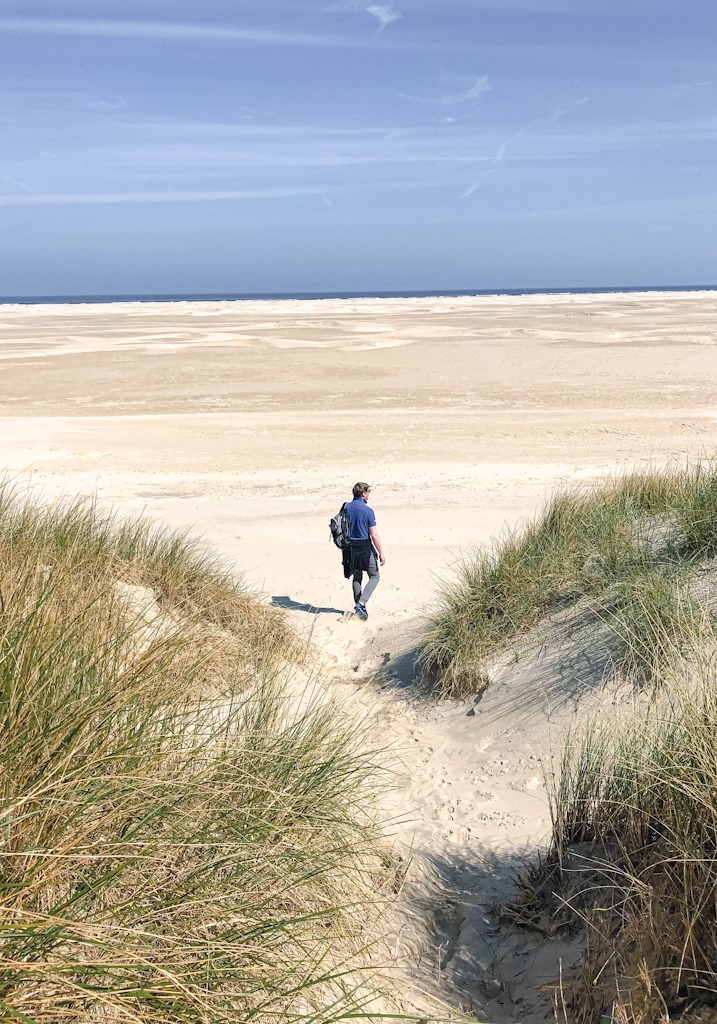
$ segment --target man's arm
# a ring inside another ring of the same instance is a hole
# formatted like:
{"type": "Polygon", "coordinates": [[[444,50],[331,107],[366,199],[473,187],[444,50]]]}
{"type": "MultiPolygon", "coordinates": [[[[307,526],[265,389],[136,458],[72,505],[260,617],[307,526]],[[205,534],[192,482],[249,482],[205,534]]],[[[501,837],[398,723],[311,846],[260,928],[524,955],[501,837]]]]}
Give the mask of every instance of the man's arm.
{"type": "Polygon", "coordinates": [[[378,554],[379,562],[382,567],[385,563],[385,559],[382,548],[381,540],[376,526],[369,527],[369,532],[370,538],[378,554]]]}

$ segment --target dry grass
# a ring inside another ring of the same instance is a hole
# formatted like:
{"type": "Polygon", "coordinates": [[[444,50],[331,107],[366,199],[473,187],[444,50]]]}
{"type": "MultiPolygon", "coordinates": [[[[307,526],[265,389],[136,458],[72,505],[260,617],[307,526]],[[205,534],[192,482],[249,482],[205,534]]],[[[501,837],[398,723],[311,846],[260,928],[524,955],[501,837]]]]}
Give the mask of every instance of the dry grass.
{"type": "Polygon", "coordinates": [[[694,1020],[710,1020],[709,1013],[717,1014],[717,665],[709,656],[696,668],[671,676],[656,698],[615,721],[595,721],[569,738],[551,789],[552,841],[548,854],[524,873],[515,899],[505,912],[513,921],[551,933],[564,929],[582,930],[584,942],[583,966],[564,984],[561,996],[571,1022],[595,1024],[606,1019],[633,1024],[654,1024],[695,1014],[694,1020]]]}
{"type": "Polygon", "coordinates": [[[307,649],[288,627],[282,613],[258,600],[235,574],[188,536],[157,527],[140,518],[125,520],[99,510],[93,502],[82,499],[64,502],[49,509],[17,495],[10,486],[0,487],[0,600],[15,607],[19,601],[33,605],[50,597],[45,614],[55,616],[62,624],[72,620],[77,603],[82,604],[86,630],[90,615],[96,616],[100,634],[111,624],[111,634],[126,633],[132,645],[170,647],[175,657],[194,661],[194,681],[206,695],[205,685],[213,679],[221,686],[250,685],[255,677],[275,671],[281,665],[305,658],[307,649]]]}
{"type": "Polygon", "coordinates": [[[138,520],[120,524],[85,502],[46,509],[21,500],[5,487],[0,501],[0,1017],[32,1024],[160,1022],[189,1024],[278,1020],[329,1021],[368,1012],[372,978],[365,949],[391,881],[385,877],[370,799],[381,774],[354,722],[330,705],[307,701],[297,713],[282,679],[291,660],[304,653],[278,611],[262,604],[185,538],[157,531],[138,520]]]}

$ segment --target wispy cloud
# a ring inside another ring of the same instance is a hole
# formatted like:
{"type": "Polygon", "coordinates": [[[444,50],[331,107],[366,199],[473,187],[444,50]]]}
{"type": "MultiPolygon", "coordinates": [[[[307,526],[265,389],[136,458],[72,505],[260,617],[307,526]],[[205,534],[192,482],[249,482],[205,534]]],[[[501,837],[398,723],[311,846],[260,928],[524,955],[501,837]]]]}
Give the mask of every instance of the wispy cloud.
{"type": "Polygon", "coordinates": [[[17,17],[0,17],[0,31],[16,33],[31,34],[118,38],[136,38],[233,44],[242,43],[260,45],[323,48],[352,48],[369,45],[369,41],[350,36],[282,31],[272,29],[248,28],[225,25],[209,25],[175,22],[106,19],[76,19],[17,17]]]}
{"type": "Polygon", "coordinates": [[[464,191],[459,198],[461,199],[465,199],[471,196],[480,186],[484,178],[488,172],[484,172],[484,174],[464,191]]]}
{"type": "Polygon", "coordinates": [[[446,124],[453,124],[459,121],[467,120],[475,115],[476,103],[480,101],[481,97],[493,89],[488,80],[488,74],[474,78],[473,84],[459,92],[436,96],[424,96],[400,92],[396,94],[398,99],[431,106],[460,107],[464,108],[458,114],[441,117],[440,122],[446,124]]]}
{"type": "Polygon", "coordinates": [[[476,79],[474,85],[461,93],[444,96],[431,101],[440,105],[452,105],[464,103],[479,99],[485,93],[491,91],[491,87],[488,82],[488,74],[484,75],[476,79]]]}
{"type": "Polygon", "coordinates": [[[111,138],[92,139],[79,151],[76,140],[63,147],[58,140],[59,157],[68,168],[90,167],[96,180],[109,180],[114,174],[141,174],[159,184],[167,173],[198,175],[225,173],[234,183],[241,172],[241,182],[248,186],[262,183],[244,179],[244,172],[287,168],[325,169],[328,174],[349,166],[442,164],[465,165],[480,169],[462,185],[462,192],[479,178],[480,170],[495,169],[510,158],[526,164],[605,159],[608,154],[641,151],[717,138],[717,116],[695,121],[678,120],[649,124],[610,122],[589,127],[559,116],[568,104],[553,108],[535,121],[502,128],[498,125],[475,127],[457,125],[448,132],[436,125],[398,129],[333,127],[281,123],[245,124],[142,120],[112,125],[111,138]]]}
{"type": "Polygon", "coordinates": [[[82,103],[83,108],[89,111],[96,112],[103,114],[116,112],[126,108],[127,102],[123,97],[111,98],[94,97],[84,100],[82,103]]]}
{"type": "MultiPolygon", "coordinates": [[[[586,205],[563,207],[548,207],[541,209],[504,211],[497,215],[502,220],[530,221],[539,220],[553,221],[560,220],[571,220],[579,218],[631,215],[643,213],[653,215],[658,212],[664,215],[665,203],[663,196],[629,203],[608,203],[590,206],[586,205]]],[[[705,194],[689,194],[671,198],[671,208],[685,213],[700,214],[717,211],[717,196],[713,193],[705,194]]],[[[486,211],[486,217],[494,216],[492,211],[486,211]]]]}
{"type": "Polygon", "coordinates": [[[525,124],[501,143],[495,152],[489,167],[460,195],[460,199],[467,199],[476,192],[486,178],[491,175],[502,161],[508,148],[515,142],[530,131],[551,126],[575,108],[589,102],[586,96],[581,98],[558,105],[546,116],[525,124]]]}
{"type": "Polygon", "coordinates": [[[546,119],[547,123],[551,124],[555,123],[567,114],[578,107],[588,103],[588,97],[584,96],[576,100],[569,101],[565,103],[556,105],[546,119]]]}
{"type": "Polygon", "coordinates": [[[25,194],[33,192],[31,186],[15,178],[4,175],[0,175],[0,182],[22,190],[25,194]]]}
{"type": "Polygon", "coordinates": [[[371,4],[366,9],[369,14],[376,18],[379,24],[379,32],[383,31],[387,26],[402,18],[402,14],[396,10],[389,4],[371,4]]]}
{"type": "Polygon", "coordinates": [[[119,192],[97,193],[52,193],[0,194],[0,206],[30,206],[128,204],[206,202],[218,201],[261,200],[322,195],[317,189],[291,189],[259,190],[193,191],[139,192],[129,193],[119,192]]]}

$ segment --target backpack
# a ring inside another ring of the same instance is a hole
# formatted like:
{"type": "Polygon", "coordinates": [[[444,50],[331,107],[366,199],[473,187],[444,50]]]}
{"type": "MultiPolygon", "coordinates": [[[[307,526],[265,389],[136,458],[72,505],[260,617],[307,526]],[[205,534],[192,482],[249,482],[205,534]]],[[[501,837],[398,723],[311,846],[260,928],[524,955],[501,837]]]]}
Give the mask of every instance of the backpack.
{"type": "Polygon", "coordinates": [[[330,520],[329,525],[331,537],[330,538],[339,549],[345,550],[350,546],[349,535],[349,521],[346,509],[346,503],[344,503],[337,514],[330,520]]]}

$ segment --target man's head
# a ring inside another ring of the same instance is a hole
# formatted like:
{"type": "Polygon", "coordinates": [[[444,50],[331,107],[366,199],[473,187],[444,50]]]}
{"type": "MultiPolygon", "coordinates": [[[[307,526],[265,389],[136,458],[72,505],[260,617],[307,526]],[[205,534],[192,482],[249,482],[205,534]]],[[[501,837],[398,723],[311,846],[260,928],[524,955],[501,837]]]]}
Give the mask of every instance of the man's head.
{"type": "Polygon", "coordinates": [[[357,482],[353,487],[353,495],[354,499],[361,498],[367,498],[371,489],[368,483],[362,482],[357,482]]]}

